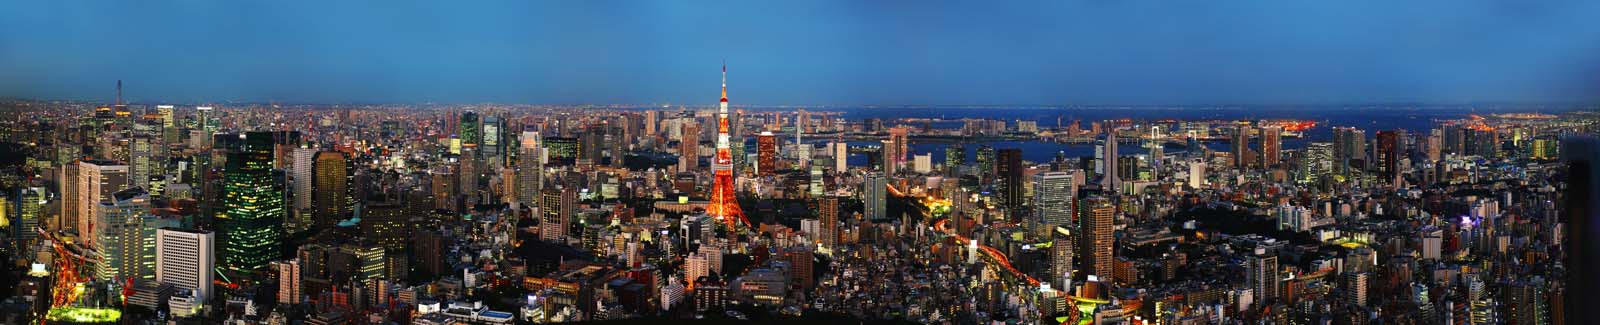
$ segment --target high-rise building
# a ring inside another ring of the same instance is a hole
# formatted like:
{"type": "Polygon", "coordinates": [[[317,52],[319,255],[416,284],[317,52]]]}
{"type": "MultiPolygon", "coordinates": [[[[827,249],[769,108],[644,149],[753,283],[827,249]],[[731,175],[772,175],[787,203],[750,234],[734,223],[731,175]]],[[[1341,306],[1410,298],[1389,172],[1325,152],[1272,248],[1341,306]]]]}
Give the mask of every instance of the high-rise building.
{"type": "Polygon", "coordinates": [[[1189,163],[1188,185],[1193,188],[1202,188],[1206,186],[1206,178],[1207,164],[1202,160],[1197,159],[1189,163]]]}
{"type": "Polygon", "coordinates": [[[863,191],[862,195],[864,208],[863,214],[866,219],[871,220],[883,220],[886,216],[886,200],[888,181],[882,174],[874,173],[870,173],[865,176],[863,191]]]}
{"type": "Polygon", "coordinates": [[[838,225],[839,221],[838,216],[839,202],[837,198],[831,197],[826,197],[818,200],[818,205],[817,210],[820,224],[820,228],[818,236],[820,244],[828,248],[833,248],[837,245],[838,225]]]}
{"type": "Polygon", "coordinates": [[[1278,275],[1278,265],[1276,256],[1263,253],[1258,249],[1257,253],[1246,258],[1247,268],[1247,280],[1255,296],[1255,301],[1260,304],[1267,304],[1278,298],[1281,279],[1278,275]]]}
{"type": "Polygon", "coordinates": [[[1072,206],[1077,190],[1073,174],[1066,172],[1045,172],[1034,175],[1034,185],[1033,198],[1034,212],[1038,222],[1050,225],[1071,227],[1073,220],[1073,211],[1072,206]]]}
{"type": "Polygon", "coordinates": [[[945,156],[944,167],[948,175],[956,175],[956,170],[961,166],[966,164],[966,155],[964,146],[960,144],[955,144],[945,148],[945,156]]]}
{"type": "Polygon", "coordinates": [[[981,145],[976,149],[975,160],[980,177],[987,181],[992,181],[995,173],[995,163],[996,153],[993,147],[986,145],[981,145]]]}
{"type": "Polygon", "coordinates": [[[521,141],[521,146],[516,174],[517,178],[517,191],[519,203],[526,205],[537,205],[537,196],[542,188],[544,163],[543,150],[540,146],[538,132],[522,132],[521,141]]]}
{"type": "Polygon", "coordinates": [[[1333,172],[1336,164],[1334,157],[1334,144],[1329,142],[1312,142],[1307,145],[1305,158],[1301,163],[1305,172],[1303,177],[1305,182],[1312,182],[1319,180],[1333,172]]]}
{"type": "Polygon", "coordinates": [[[1067,229],[1076,228],[1071,225],[1062,225],[1055,227],[1051,230],[1052,238],[1052,244],[1050,250],[1050,274],[1048,281],[1053,285],[1060,288],[1071,288],[1071,283],[1073,268],[1073,260],[1074,248],[1077,246],[1072,239],[1072,231],[1067,229]]]}
{"type": "Polygon", "coordinates": [[[341,220],[348,219],[353,212],[354,206],[354,167],[353,162],[340,152],[334,151],[324,151],[316,154],[313,164],[314,168],[313,216],[315,229],[331,229],[341,220]]]}
{"type": "Polygon", "coordinates": [[[841,173],[848,170],[848,144],[843,142],[834,142],[829,144],[833,148],[834,172],[841,173]]]}
{"type": "Polygon", "coordinates": [[[286,206],[280,185],[275,182],[272,169],[273,159],[272,133],[268,132],[250,132],[242,135],[242,146],[229,153],[223,175],[222,209],[213,217],[218,224],[223,263],[226,269],[242,272],[256,270],[279,257],[286,206]]]}
{"type": "MultiPolygon", "coordinates": [[[[906,162],[908,155],[908,142],[909,128],[905,127],[895,127],[889,129],[889,140],[892,144],[893,161],[897,164],[906,162]]],[[[887,146],[884,148],[888,149],[891,147],[887,146]]]]}
{"type": "Polygon", "coordinates": [[[1253,131],[1248,121],[1240,121],[1235,124],[1231,138],[1231,143],[1232,155],[1234,159],[1234,167],[1242,171],[1247,170],[1256,165],[1255,154],[1250,148],[1251,131],[1253,131]]]}
{"type": "Polygon", "coordinates": [[[1377,170],[1382,182],[1392,185],[1398,186],[1401,173],[1399,161],[1402,157],[1401,155],[1403,131],[1389,130],[1376,132],[1376,147],[1374,153],[1377,170]]]}
{"type": "Polygon", "coordinates": [[[109,161],[99,160],[79,161],[77,170],[78,176],[76,193],[78,197],[74,201],[78,204],[77,223],[76,228],[81,238],[92,240],[96,237],[92,223],[97,219],[95,214],[98,206],[105,201],[110,200],[112,194],[125,188],[128,184],[129,170],[128,166],[109,161]]]}
{"type": "Polygon", "coordinates": [[[80,163],[75,159],[79,159],[75,154],[71,160],[58,168],[57,176],[58,192],[61,196],[58,219],[51,222],[50,229],[55,230],[73,229],[81,230],[79,223],[85,210],[80,206],[85,199],[80,190],[85,187],[81,180],[80,163]]]}
{"type": "Polygon", "coordinates": [[[460,115],[457,127],[457,134],[462,143],[462,147],[475,147],[481,145],[483,140],[483,136],[480,117],[476,112],[468,110],[464,112],[460,115]]]}
{"type": "Polygon", "coordinates": [[[1114,127],[1108,127],[1101,144],[1100,160],[1103,168],[1102,181],[1102,186],[1108,191],[1117,192],[1121,183],[1118,175],[1117,164],[1118,150],[1117,129],[1114,127]]]}
{"type": "Polygon", "coordinates": [[[1264,167],[1275,167],[1280,163],[1282,154],[1281,149],[1281,140],[1282,128],[1279,126],[1268,126],[1260,129],[1259,134],[1262,142],[1261,165],[1264,167]]]}
{"type": "Polygon", "coordinates": [[[212,232],[174,228],[159,228],[156,237],[156,270],[155,279],[157,283],[172,285],[176,289],[193,291],[195,301],[208,301],[212,294],[213,272],[215,265],[214,239],[212,232]]]}
{"type": "Polygon", "coordinates": [[[1350,127],[1336,127],[1334,130],[1334,171],[1338,173],[1347,175],[1351,173],[1353,164],[1358,164],[1365,165],[1366,160],[1366,147],[1364,131],[1350,127]]]}
{"type": "Polygon", "coordinates": [[[996,172],[1002,205],[1006,210],[1007,215],[1014,221],[1019,220],[1024,198],[1023,165],[1021,149],[1012,148],[998,150],[997,157],[996,172]]]}
{"type": "Polygon", "coordinates": [[[49,199],[44,187],[25,187],[18,189],[17,201],[11,228],[13,237],[17,239],[14,248],[26,247],[34,242],[38,235],[37,229],[44,226],[45,207],[49,199]]]}
{"type": "Polygon", "coordinates": [[[1115,206],[1108,198],[1097,196],[1092,196],[1079,201],[1079,222],[1078,233],[1081,241],[1079,257],[1085,260],[1084,264],[1088,275],[1094,275],[1104,278],[1110,278],[1113,273],[1113,265],[1114,239],[1112,231],[1112,226],[1115,215],[1115,206]]]}
{"type": "Polygon", "coordinates": [[[281,306],[295,304],[301,301],[302,294],[301,289],[301,271],[299,258],[284,261],[274,262],[277,271],[278,279],[277,303],[281,306]]]}
{"type": "Polygon", "coordinates": [[[686,121],[692,121],[682,126],[681,140],[678,146],[679,164],[679,172],[686,172],[698,170],[698,158],[699,138],[700,130],[697,122],[695,124],[691,118],[686,121]]]}
{"type": "Polygon", "coordinates": [[[895,152],[899,148],[898,144],[889,139],[881,141],[880,159],[882,172],[887,175],[895,175],[898,171],[901,161],[898,159],[899,153],[895,152]]]}
{"type": "Polygon", "coordinates": [[[760,175],[771,175],[775,174],[777,154],[776,136],[771,132],[761,132],[757,138],[757,159],[756,172],[760,175]]]}
{"type": "Polygon", "coordinates": [[[314,171],[315,157],[319,151],[315,148],[303,147],[293,149],[291,161],[291,171],[293,198],[293,208],[298,215],[296,227],[309,228],[312,221],[312,205],[314,189],[314,171]]]}
{"type": "Polygon", "coordinates": [[[101,261],[96,264],[96,278],[120,284],[130,278],[142,282],[154,280],[155,231],[157,227],[157,218],[150,214],[150,204],[148,195],[143,188],[135,187],[113,193],[110,199],[98,203],[93,223],[95,230],[94,246],[101,256],[101,261]]]}
{"type": "Polygon", "coordinates": [[[541,239],[548,242],[563,243],[567,240],[567,228],[568,222],[572,217],[574,206],[576,202],[576,191],[569,187],[548,188],[543,191],[540,197],[540,221],[541,239]]]}

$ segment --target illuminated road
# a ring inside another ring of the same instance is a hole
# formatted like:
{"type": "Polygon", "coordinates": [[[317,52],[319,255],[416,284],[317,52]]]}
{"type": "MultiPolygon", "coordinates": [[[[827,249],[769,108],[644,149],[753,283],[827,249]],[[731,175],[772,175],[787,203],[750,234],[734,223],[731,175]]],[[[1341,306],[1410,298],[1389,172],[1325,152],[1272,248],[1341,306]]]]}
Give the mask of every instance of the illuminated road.
{"type": "MultiPolygon", "coordinates": [[[[978,249],[983,252],[987,261],[1008,271],[1014,278],[1023,280],[1031,286],[1036,287],[1041,283],[1036,279],[1018,270],[1011,264],[1006,256],[997,250],[989,246],[979,244],[978,249]]],[[[970,239],[964,236],[955,233],[947,228],[948,218],[935,223],[934,227],[936,231],[949,234],[955,238],[958,244],[964,247],[969,245],[970,239]]]]}

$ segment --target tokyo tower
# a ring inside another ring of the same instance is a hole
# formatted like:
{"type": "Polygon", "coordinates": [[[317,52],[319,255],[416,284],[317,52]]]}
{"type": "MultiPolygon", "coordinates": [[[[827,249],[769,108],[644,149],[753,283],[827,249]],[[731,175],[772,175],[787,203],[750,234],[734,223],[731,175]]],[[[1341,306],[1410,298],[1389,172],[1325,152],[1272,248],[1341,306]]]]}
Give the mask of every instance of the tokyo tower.
{"type": "Polygon", "coordinates": [[[738,204],[734,190],[733,165],[732,154],[729,143],[730,139],[730,130],[728,105],[729,105],[726,86],[726,64],[722,68],[722,91],[718,116],[718,134],[716,144],[716,153],[712,167],[714,175],[713,191],[707,210],[709,214],[725,224],[731,229],[735,229],[741,225],[748,227],[749,223],[738,204]]]}

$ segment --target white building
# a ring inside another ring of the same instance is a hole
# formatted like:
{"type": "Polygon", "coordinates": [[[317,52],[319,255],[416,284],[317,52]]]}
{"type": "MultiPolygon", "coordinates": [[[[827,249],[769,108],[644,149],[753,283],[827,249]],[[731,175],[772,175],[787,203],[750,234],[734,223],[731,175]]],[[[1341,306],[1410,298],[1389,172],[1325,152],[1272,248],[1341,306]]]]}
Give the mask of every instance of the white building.
{"type": "Polygon", "coordinates": [[[155,278],[158,283],[170,284],[178,291],[194,290],[194,301],[203,302],[212,297],[213,270],[215,267],[214,234],[208,231],[192,230],[172,228],[162,228],[157,231],[156,242],[156,273],[155,278]]]}

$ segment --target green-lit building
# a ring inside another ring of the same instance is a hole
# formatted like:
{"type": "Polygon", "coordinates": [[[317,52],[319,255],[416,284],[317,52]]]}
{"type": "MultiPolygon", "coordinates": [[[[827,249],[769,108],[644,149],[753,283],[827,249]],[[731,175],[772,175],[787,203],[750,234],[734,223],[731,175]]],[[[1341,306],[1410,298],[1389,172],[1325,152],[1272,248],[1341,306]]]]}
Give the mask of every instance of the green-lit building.
{"type": "Polygon", "coordinates": [[[250,271],[255,270],[280,257],[279,243],[283,233],[283,224],[286,208],[282,186],[276,182],[273,173],[273,140],[271,132],[249,132],[242,136],[240,147],[230,149],[223,177],[222,205],[215,217],[220,235],[219,246],[223,247],[222,253],[223,267],[235,271],[250,271]]]}

